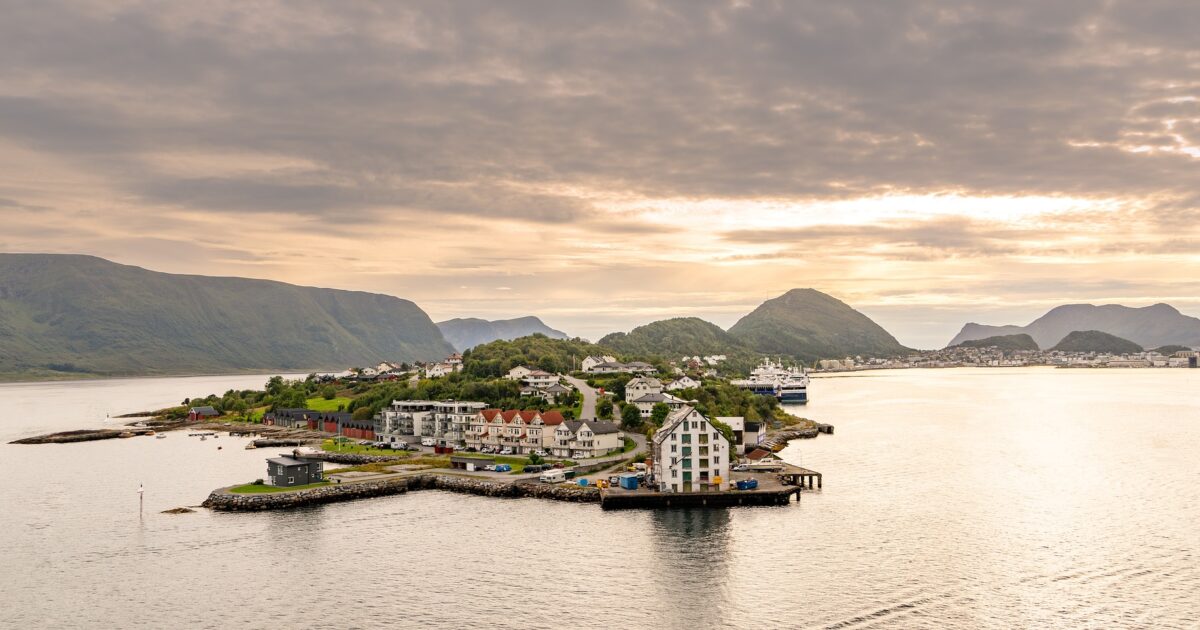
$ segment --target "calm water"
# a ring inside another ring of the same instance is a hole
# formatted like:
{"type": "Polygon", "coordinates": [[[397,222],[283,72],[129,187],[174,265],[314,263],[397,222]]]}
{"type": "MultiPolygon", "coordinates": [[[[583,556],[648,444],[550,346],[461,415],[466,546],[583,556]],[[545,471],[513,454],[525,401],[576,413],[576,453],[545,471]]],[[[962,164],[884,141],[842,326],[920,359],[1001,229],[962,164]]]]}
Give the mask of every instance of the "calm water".
{"type": "MultiPolygon", "coordinates": [[[[0,579],[0,624],[16,627],[372,627],[379,626],[515,628],[904,627],[1197,627],[1200,612],[1200,370],[1087,371],[1018,369],[881,372],[815,380],[806,415],[836,424],[837,434],[789,446],[786,458],[825,473],[825,488],[786,508],[604,513],[594,506],[481,498],[430,492],[271,514],[159,514],[162,509],[199,503],[213,487],[262,476],[267,450],[244,451],[241,439],[198,440],[181,434],[73,445],[0,446],[6,479],[0,486],[0,528],[8,537],[0,579]],[[138,516],[137,483],[147,484],[145,514],[138,516]]],[[[43,431],[103,425],[106,414],[164,405],[197,393],[260,385],[262,376],[0,386],[0,436],[4,441],[43,431]]]]}

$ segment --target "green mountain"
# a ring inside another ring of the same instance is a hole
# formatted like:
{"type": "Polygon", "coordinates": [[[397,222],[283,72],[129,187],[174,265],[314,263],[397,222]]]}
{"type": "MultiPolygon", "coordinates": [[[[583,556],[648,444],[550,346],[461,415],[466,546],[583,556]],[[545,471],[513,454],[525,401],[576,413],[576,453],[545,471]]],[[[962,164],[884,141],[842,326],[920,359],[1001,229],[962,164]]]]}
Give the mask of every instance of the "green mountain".
{"type": "Polygon", "coordinates": [[[22,378],[79,375],[136,375],[232,372],[236,371],[332,369],[383,362],[439,359],[454,351],[428,316],[412,302],[380,294],[296,286],[275,281],[168,274],[117,264],[87,255],[0,254],[0,376],[22,378]]]}
{"type": "Polygon", "coordinates": [[[1160,354],[1168,356],[1179,352],[1190,351],[1192,348],[1180,345],[1165,345],[1154,349],[1154,351],[1160,354]]]}
{"type": "Polygon", "coordinates": [[[1088,352],[1122,354],[1141,352],[1143,348],[1136,343],[1101,331],[1090,330],[1088,331],[1073,331],[1061,340],[1052,350],[1068,352],[1088,352]]]}
{"type": "Polygon", "coordinates": [[[910,350],[902,345],[889,333],[869,318],[839,300],[814,289],[794,289],[781,296],[767,301],[741,319],[729,330],[730,334],[757,352],[794,357],[806,361],[855,355],[883,357],[907,354],[910,350]]]}
{"type": "Polygon", "coordinates": [[[695,317],[681,317],[657,321],[635,328],[628,333],[618,332],[612,333],[600,339],[599,345],[611,348],[622,354],[633,355],[654,355],[674,360],[682,356],[725,354],[748,351],[741,341],[714,324],[695,317]]]}
{"type": "Polygon", "coordinates": [[[1003,351],[1039,350],[1039,347],[1035,340],[1028,334],[1015,334],[1011,335],[999,335],[976,340],[967,340],[953,347],[961,347],[980,348],[995,347],[1003,351]]]}
{"type": "Polygon", "coordinates": [[[510,340],[534,334],[542,334],[548,337],[558,339],[565,339],[569,337],[563,332],[550,328],[537,317],[529,316],[514,319],[490,321],[476,318],[458,318],[436,323],[444,337],[460,352],[481,344],[497,340],[510,340]]]}

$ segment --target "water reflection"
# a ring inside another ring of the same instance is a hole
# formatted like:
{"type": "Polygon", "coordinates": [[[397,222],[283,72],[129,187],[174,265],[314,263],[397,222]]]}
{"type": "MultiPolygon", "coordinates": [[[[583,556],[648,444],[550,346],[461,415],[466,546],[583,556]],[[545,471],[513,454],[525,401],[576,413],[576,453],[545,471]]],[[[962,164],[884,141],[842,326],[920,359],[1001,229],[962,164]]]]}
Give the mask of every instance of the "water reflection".
{"type": "Polygon", "coordinates": [[[650,529],[650,572],[646,588],[652,592],[651,600],[661,602],[662,625],[669,627],[702,627],[716,625],[715,611],[728,611],[730,594],[727,585],[729,575],[731,510],[720,509],[712,510],[684,508],[653,511],[649,513],[650,529]]]}

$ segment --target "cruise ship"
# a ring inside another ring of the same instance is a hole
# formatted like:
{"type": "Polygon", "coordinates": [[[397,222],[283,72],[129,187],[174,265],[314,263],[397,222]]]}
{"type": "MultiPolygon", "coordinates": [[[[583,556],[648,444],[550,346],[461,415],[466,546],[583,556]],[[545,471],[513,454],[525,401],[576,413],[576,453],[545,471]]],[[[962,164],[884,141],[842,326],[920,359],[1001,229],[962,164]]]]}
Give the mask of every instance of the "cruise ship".
{"type": "Polygon", "coordinates": [[[751,372],[750,378],[732,380],[730,384],[750,391],[755,394],[776,396],[781,402],[800,404],[806,403],[808,399],[807,388],[810,379],[808,375],[803,369],[795,367],[785,368],[781,361],[777,363],[768,358],[751,372]]]}

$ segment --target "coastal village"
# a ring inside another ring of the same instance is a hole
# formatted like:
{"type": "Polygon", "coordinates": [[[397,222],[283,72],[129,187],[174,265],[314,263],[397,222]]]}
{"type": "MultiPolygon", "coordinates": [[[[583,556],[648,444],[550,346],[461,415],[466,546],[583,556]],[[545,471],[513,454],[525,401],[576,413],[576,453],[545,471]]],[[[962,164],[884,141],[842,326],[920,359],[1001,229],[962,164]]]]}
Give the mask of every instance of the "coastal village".
{"type": "Polygon", "coordinates": [[[1165,353],[1155,350],[1124,353],[1092,352],[1072,352],[1057,350],[1014,350],[991,346],[978,347],[956,346],[940,350],[926,351],[897,358],[880,358],[859,356],[818,360],[813,372],[840,372],[879,369],[980,367],[1012,367],[1043,366],[1069,368],[1197,368],[1200,360],[1200,351],[1185,349],[1165,353]]]}
{"type": "MultiPolygon", "coordinates": [[[[228,510],[268,509],[401,492],[430,487],[501,496],[524,496],[599,503],[604,507],[660,507],[686,505],[786,504],[805,487],[815,490],[822,486],[821,474],[783,462],[777,453],[791,440],[833,431],[831,427],[792,417],[791,426],[760,415],[705,415],[702,402],[690,396],[708,384],[737,382],[717,376],[724,355],[695,356],[658,364],[600,354],[583,356],[571,373],[552,372],[520,363],[506,370],[499,380],[512,382],[524,407],[498,408],[482,400],[393,398],[368,418],[344,408],[322,409],[278,406],[236,434],[258,434],[246,447],[265,449],[263,478],[252,483],[215,490],[205,505],[228,510]]],[[[437,382],[463,373],[465,357],[455,353],[438,362],[412,365],[385,363],[375,366],[309,377],[322,388],[360,388],[365,384],[437,382]]],[[[212,405],[188,406],[185,423],[198,427],[230,427],[212,405]]],[[[752,400],[758,393],[734,386],[727,391],[744,391],[752,400]]]]}

